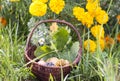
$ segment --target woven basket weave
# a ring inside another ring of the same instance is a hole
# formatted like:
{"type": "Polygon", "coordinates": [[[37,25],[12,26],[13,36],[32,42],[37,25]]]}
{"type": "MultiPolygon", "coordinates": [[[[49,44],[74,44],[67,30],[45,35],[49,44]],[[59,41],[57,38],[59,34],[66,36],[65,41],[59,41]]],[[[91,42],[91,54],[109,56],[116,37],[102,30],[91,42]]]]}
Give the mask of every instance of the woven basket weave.
{"type": "Polygon", "coordinates": [[[31,69],[34,75],[41,81],[49,81],[49,78],[50,74],[53,76],[55,81],[61,81],[61,68],[63,72],[63,77],[64,77],[68,74],[69,74],[72,69],[72,67],[73,66],[76,65],[78,64],[82,55],[82,43],[80,35],[76,28],[71,24],[63,20],[41,20],[43,21],[39,21],[38,24],[37,22],[35,26],[29,34],[28,38],[27,39],[26,47],[25,52],[25,59],[27,63],[34,59],[35,58],[34,53],[35,49],[36,51],[37,46],[31,44],[30,41],[33,34],[33,33],[38,26],[39,25],[43,23],[50,23],[54,22],[62,24],[68,25],[68,27],[70,27],[77,35],[79,42],[79,50],[77,55],[75,59],[72,64],[72,66],[71,65],[69,65],[61,67],[52,67],[41,65],[36,62],[32,62],[27,66],[33,68],[31,69]]]}

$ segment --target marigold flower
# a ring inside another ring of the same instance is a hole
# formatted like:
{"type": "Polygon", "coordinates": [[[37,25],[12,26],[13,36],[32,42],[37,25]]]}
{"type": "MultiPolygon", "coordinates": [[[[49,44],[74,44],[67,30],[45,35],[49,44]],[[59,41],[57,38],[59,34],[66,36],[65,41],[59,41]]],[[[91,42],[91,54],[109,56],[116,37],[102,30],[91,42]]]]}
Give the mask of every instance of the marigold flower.
{"type": "Polygon", "coordinates": [[[5,18],[4,17],[0,17],[0,24],[3,24],[1,25],[6,26],[7,22],[5,18]]]}
{"type": "Polygon", "coordinates": [[[37,1],[44,3],[47,3],[49,1],[47,0],[32,0],[32,2],[37,1]]]}
{"type": "Polygon", "coordinates": [[[85,14],[84,8],[78,7],[74,7],[73,10],[73,15],[80,21],[84,18],[84,14],[85,14]]]}
{"type": "Polygon", "coordinates": [[[104,10],[100,10],[98,15],[96,16],[96,20],[99,24],[103,24],[107,23],[109,19],[108,15],[104,10]]]}
{"type": "Polygon", "coordinates": [[[65,5],[65,4],[64,0],[50,0],[49,6],[52,11],[57,14],[59,14],[63,9],[65,5]]]}
{"type": "Polygon", "coordinates": [[[87,12],[85,12],[84,17],[81,21],[84,26],[85,24],[87,28],[90,28],[93,23],[93,17],[87,12]]]}
{"type": "Polygon", "coordinates": [[[100,10],[101,10],[101,8],[98,3],[99,2],[95,1],[93,2],[89,2],[86,4],[86,8],[93,18],[94,17],[98,15],[100,10]]]}
{"type": "Polygon", "coordinates": [[[96,10],[97,7],[99,7],[98,1],[94,0],[92,0],[88,2],[87,1],[86,8],[88,11],[92,11],[96,10]]]}
{"type": "Polygon", "coordinates": [[[99,13],[99,12],[101,9],[101,7],[96,8],[94,11],[88,11],[89,13],[92,17],[96,17],[99,13]]]}
{"type": "Polygon", "coordinates": [[[86,27],[90,28],[93,23],[93,18],[89,13],[84,11],[84,8],[78,7],[74,7],[73,10],[73,14],[78,20],[82,22],[83,25],[86,25],[86,27]]]}
{"type": "Polygon", "coordinates": [[[105,46],[105,42],[104,39],[99,39],[99,42],[101,50],[104,50],[105,46]]]}
{"type": "Polygon", "coordinates": [[[118,23],[119,25],[120,23],[120,13],[117,17],[118,23]]]}
{"type": "Polygon", "coordinates": [[[113,45],[114,45],[115,42],[113,38],[107,35],[105,38],[105,46],[109,48],[113,45]]]}
{"type": "Polygon", "coordinates": [[[85,49],[90,51],[91,52],[95,52],[96,48],[96,44],[93,40],[89,39],[85,41],[84,42],[84,47],[85,49]]]}
{"type": "Polygon", "coordinates": [[[92,27],[91,30],[92,35],[97,38],[104,38],[104,32],[105,34],[104,29],[101,25],[96,25],[92,27]]]}
{"type": "Polygon", "coordinates": [[[35,2],[32,2],[29,8],[29,12],[34,16],[42,16],[46,14],[47,9],[47,5],[44,3],[37,1],[33,1],[35,2]]]}
{"type": "Polygon", "coordinates": [[[120,33],[118,33],[117,36],[117,41],[120,42],[120,33]]]}

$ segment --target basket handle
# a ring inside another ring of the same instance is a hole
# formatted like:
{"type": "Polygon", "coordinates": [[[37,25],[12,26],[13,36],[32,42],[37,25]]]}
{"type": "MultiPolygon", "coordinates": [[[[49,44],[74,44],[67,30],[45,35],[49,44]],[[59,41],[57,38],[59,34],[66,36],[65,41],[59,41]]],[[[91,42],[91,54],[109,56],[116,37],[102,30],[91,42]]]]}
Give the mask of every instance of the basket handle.
{"type": "Polygon", "coordinates": [[[69,26],[70,28],[74,30],[74,31],[77,35],[79,43],[79,49],[78,54],[76,58],[73,63],[74,65],[78,64],[81,58],[82,54],[82,41],[80,35],[80,34],[76,28],[70,23],[67,22],[63,20],[59,20],[57,19],[55,20],[42,20],[35,24],[34,28],[32,30],[29,34],[27,40],[25,51],[27,51],[29,49],[30,45],[30,41],[33,34],[33,33],[38,26],[39,25],[43,23],[54,22],[65,24],[69,26]]]}

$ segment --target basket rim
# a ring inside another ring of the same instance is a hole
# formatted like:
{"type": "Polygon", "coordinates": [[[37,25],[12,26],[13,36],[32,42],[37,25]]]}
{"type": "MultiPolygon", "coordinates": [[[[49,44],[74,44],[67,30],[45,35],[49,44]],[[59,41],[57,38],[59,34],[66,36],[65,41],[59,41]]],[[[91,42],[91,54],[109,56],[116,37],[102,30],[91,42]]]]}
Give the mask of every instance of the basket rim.
{"type": "MultiPolygon", "coordinates": [[[[57,19],[55,20],[42,20],[36,23],[32,30],[29,34],[27,40],[25,51],[25,57],[30,61],[32,61],[31,57],[30,59],[28,55],[27,56],[27,51],[31,50],[30,49],[30,45],[31,47],[30,42],[31,38],[33,33],[38,26],[43,23],[47,23],[54,22],[60,23],[68,25],[68,27],[69,27],[73,30],[75,30],[73,31],[77,34],[79,43],[79,49],[76,57],[72,63],[71,65],[76,65],[78,64],[81,59],[82,53],[82,40],[80,36],[80,34],[76,28],[77,27],[74,27],[71,23],[64,21],[66,20],[61,20],[57,19]]],[[[61,67],[66,67],[71,66],[69,65],[67,66],[63,66],[61,67]]],[[[32,62],[34,63],[40,65],[36,62],[32,62]]],[[[49,66],[44,66],[47,67],[49,66]]],[[[55,68],[57,68],[56,66],[55,68]]],[[[58,68],[60,68],[59,66],[58,68]]],[[[43,66],[43,65],[42,64],[42,66],[43,66]]]]}

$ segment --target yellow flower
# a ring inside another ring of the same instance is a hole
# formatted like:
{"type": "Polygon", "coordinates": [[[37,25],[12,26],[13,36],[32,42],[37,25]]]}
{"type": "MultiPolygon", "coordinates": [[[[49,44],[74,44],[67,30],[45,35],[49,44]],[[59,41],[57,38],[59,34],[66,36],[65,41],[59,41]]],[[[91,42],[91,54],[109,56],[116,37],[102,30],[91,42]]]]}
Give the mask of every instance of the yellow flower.
{"type": "Polygon", "coordinates": [[[65,5],[65,4],[64,0],[50,0],[49,6],[52,11],[57,14],[59,14],[63,9],[65,5]]]}
{"type": "Polygon", "coordinates": [[[93,2],[89,2],[86,4],[86,8],[91,15],[93,17],[94,17],[100,13],[98,12],[102,9],[101,8],[98,3],[99,2],[95,1],[93,2]]]}
{"type": "Polygon", "coordinates": [[[32,2],[29,8],[29,12],[34,16],[42,16],[46,14],[47,6],[46,4],[38,1],[33,1],[35,2],[32,2]]]}
{"type": "Polygon", "coordinates": [[[81,21],[84,26],[85,24],[87,28],[90,28],[93,23],[93,17],[87,12],[85,12],[84,17],[81,21]]]}
{"type": "Polygon", "coordinates": [[[101,8],[99,4],[99,0],[86,0],[88,1],[86,5],[86,9],[87,9],[91,16],[96,18],[96,20],[99,24],[103,24],[107,23],[107,22],[109,18],[107,13],[103,10],[101,8]]]}
{"type": "Polygon", "coordinates": [[[105,42],[104,39],[100,39],[99,42],[101,50],[104,50],[105,46],[105,42]]]}
{"type": "Polygon", "coordinates": [[[96,44],[93,40],[89,39],[84,42],[84,47],[85,49],[90,51],[91,52],[95,52],[96,48],[96,44]]]}
{"type": "Polygon", "coordinates": [[[98,15],[96,16],[96,20],[99,24],[103,24],[107,23],[107,22],[109,19],[108,15],[104,10],[100,10],[98,15]]]}
{"type": "Polygon", "coordinates": [[[110,48],[115,42],[113,38],[107,35],[105,38],[105,46],[109,48],[110,48]]]}
{"type": "Polygon", "coordinates": [[[119,25],[120,23],[120,13],[117,17],[118,23],[119,25]]]}
{"type": "Polygon", "coordinates": [[[104,38],[104,32],[105,34],[104,29],[101,25],[96,25],[92,27],[91,30],[92,35],[98,39],[99,38],[104,38]]]}
{"type": "Polygon", "coordinates": [[[54,32],[58,30],[58,26],[56,22],[52,23],[52,25],[50,27],[51,32],[54,32]]]}
{"type": "Polygon", "coordinates": [[[8,0],[11,2],[17,2],[21,0],[19,0],[8,0]]]}
{"type": "Polygon", "coordinates": [[[74,7],[73,10],[73,14],[78,20],[82,22],[83,25],[86,25],[86,27],[90,28],[93,23],[93,18],[89,13],[84,11],[84,8],[78,7],[74,7]]]}
{"type": "Polygon", "coordinates": [[[88,2],[87,1],[86,8],[88,11],[92,11],[96,10],[99,6],[98,2],[99,4],[99,2],[95,0],[90,0],[92,1],[88,2]]]}
{"type": "Polygon", "coordinates": [[[73,10],[73,15],[80,21],[84,18],[84,14],[85,14],[84,8],[78,7],[74,7],[73,10]]]}
{"type": "Polygon", "coordinates": [[[32,0],[32,2],[37,1],[44,3],[47,3],[49,1],[47,0],[32,0]]]}

